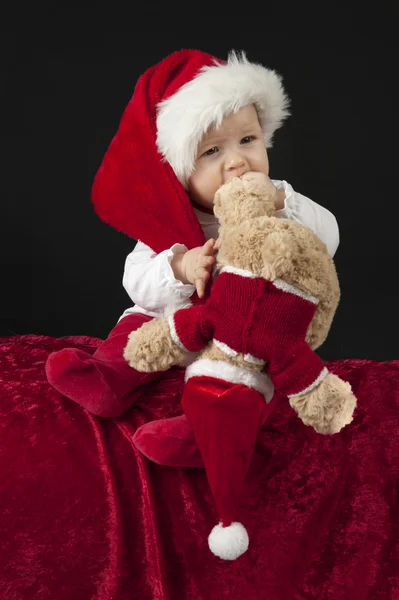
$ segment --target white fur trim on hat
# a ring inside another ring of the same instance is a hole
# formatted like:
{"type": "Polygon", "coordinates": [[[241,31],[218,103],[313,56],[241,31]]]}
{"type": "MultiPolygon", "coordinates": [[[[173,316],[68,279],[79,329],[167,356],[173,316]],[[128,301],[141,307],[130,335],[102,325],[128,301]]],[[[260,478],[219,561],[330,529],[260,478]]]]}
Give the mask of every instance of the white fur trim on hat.
{"type": "Polygon", "coordinates": [[[270,402],[274,394],[274,387],[272,382],[268,375],[255,371],[236,366],[223,361],[207,359],[199,359],[186,369],[185,378],[186,381],[192,377],[201,376],[207,376],[237,384],[242,384],[259,392],[264,396],[267,403],[270,402]]]}
{"type": "Polygon", "coordinates": [[[288,110],[289,101],[282,84],[282,77],[274,71],[259,64],[249,62],[244,52],[239,54],[233,51],[229,53],[227,64],[215,60],[215,65],[203,67],[195,77],[158,105],[157,124],[157,146],[159,151],[170,164],[179,180],[185,185],[193,170],[198,145],[206,132],[212,127],[219,127],[225,117],[252,103],[256,107],[266,146],[271,147],[274,132],[290,114],[288,110]]]}
{"type": "Polygon", "coordinates": [[[248,534],[244,526],[238,522],[234,522],[229,526],[225,527],[221,524],[216,525],[213,529],[208,538],[209,547],[213,554],[224,560],[234,560],[247,551],[249,544],[248,534]]]}

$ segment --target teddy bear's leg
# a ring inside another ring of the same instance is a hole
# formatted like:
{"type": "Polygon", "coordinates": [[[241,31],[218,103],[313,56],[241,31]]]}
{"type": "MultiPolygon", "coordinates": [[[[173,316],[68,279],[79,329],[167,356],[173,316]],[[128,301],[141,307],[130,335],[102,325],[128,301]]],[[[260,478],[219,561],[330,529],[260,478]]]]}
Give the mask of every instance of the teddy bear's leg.
{"type": "Polygon", "coordinates": [[[112,417],[119,416],[133,404],[145,390],[145,384],[149,383],[158,377],[160,373],[140,373],[131,368],[124,358],[123,354],[129,334],[152,318],[139,314],[132,314],[123,318],[110,333],[108,337],[97,349],[93,355],[74,348],[67,348],[50,354],[46,364],[46,373],[49,383],[58,391],[69,399],[74,401],[95,415],[102,417],[112,417]]]}

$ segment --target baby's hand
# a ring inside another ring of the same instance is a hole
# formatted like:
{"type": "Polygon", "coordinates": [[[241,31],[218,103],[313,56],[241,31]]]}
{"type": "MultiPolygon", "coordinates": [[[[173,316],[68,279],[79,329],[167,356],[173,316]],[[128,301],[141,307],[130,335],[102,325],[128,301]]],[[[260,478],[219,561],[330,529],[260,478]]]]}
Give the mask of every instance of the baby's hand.
{"type": "Polygon", "coordinates": [[[211,275],[215,260],[214,254],[217,252],[216,243],[214,239],[210,239],[201,247],[197,247],[186,252],[182,258],[182,271],[186,280],[196,286],[196,290],[200,299],[204,296],[206,285],[211,275]]]}

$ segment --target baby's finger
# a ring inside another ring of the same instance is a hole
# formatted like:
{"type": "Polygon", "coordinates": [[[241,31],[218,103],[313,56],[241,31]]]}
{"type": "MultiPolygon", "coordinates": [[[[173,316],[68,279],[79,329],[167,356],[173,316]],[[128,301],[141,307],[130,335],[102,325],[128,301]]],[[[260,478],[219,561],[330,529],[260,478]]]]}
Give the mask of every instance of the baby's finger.
{"type": "Polygon", "coordinates": [[[205,243],[202,249],[202,255],[207,256],[212,256],[213,254],[213,249],[215,242],[216,241],[212,238],[205,243]]]}
{"type": "Polygon", "coordinates": [[[199,280],[204,280],[205,282],[209,279],[210,275],[210,274],[207,270],[203,268],[199,268],[196,272],[196,281],[199,280]]]}
{"type": "Polygon", "coordinates": [[[206,283],[209,278],[209,274],[206,270],[202,269],[199,274],[195,281],[196,289],[199,297],[202,298],[205,292],[206,283]]]}
{"type": "Polygon", "coordinates": [[[204,296],[205,290],[205,283],[202,279],[198,279],[197,281],[196,279],[196,290],[199,298],[201,298],[204,296]]]}
{"type": "Polygon", "coordinates": [[[212,256],[200,256],[198,260],[198,267],[196,268],[204,268],[208,270],[209,271],[212,267],[215,262],[215,258],[212,256]]]}
{"type": "Polygon", "coordinates": [[[205,286],[203,281],[201,280],[197,280],[196,286],[196,290],[199,298],[201,298],[204,296],[205,290],[205,286]]]}

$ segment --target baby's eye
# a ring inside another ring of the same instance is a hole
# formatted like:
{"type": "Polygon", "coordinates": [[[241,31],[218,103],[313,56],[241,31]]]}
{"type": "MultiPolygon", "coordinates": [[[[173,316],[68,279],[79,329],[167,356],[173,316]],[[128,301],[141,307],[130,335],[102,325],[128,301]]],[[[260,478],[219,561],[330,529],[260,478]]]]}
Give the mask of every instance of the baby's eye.
{"type": "Polygon", "coordinates": [[[205,152],[204,152],[202,156],[210,156],[218,152],[218,148],[216,146],[211,148],[205,152]]]}
{"type": "Polygon", "coordinates": [[[247,144],[251,142],[252,140],[253,142],[254,136],[244,136],[246,137],[242,138],[240,143],[243,144],[247,144]]]}

